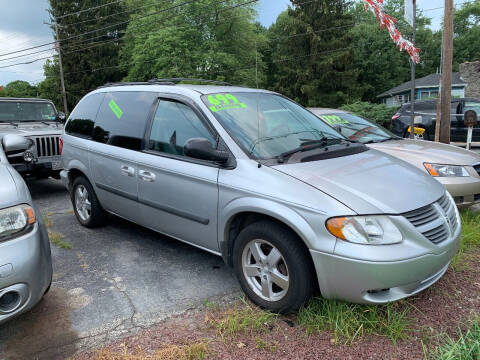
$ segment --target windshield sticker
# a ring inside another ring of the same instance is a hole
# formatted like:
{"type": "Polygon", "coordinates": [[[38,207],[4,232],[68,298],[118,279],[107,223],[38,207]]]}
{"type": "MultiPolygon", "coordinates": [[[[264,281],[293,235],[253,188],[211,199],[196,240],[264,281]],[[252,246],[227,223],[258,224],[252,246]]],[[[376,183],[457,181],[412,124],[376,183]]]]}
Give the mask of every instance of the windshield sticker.
{"type": "Polygon", "coordinates": [[[122,117],[123,113],[123,112],[113,99],[109,102],[109,106],[112,111],[117,117],[119,120],[122,117]]]}
{"type": "Polygon", "coordinates": [[[214,95],[208,95],[208,101],[213,105],[208,108],[213,112],[216,112],[224,110],[236,109],[243,108],[247,108],[246,104],[239,101],[234,95],[230,94],[218,94],[214,95]]]}
{"type": "Polygon", "coordinates": [[[349,124],[349,121],[344,119],[343,119],[337,115],[324,115],[320,117],[322,118],[321,119],[327,122],[331,125],[345,124],[349,124]]]}

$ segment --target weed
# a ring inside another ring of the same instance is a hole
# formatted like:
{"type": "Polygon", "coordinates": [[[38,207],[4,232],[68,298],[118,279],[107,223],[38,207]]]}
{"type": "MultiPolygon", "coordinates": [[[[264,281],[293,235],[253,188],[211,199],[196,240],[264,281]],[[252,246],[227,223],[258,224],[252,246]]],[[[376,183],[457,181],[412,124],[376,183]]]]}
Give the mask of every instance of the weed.
{"type": "Polygon", "coordinates": [[[266,331],[273,323],[277,316],[276,314],[266,311],[264,311],[242,299],[242,303],[234,306],[220,313],[218,317],[208,319],[207,321],[216,328],[221,336],[229,335],[231,336],[240,333],[249,333],[266,331]]]}
{"type": "Polygon", "coordinates": [[[476,213],[470,210],[471,209],[461,210],[462,233],[462,237],[459,250],[457,254],[454,258],[452,262],[453,267],[457,270],[461,270],[466,267],[465,260],[468,260],[469,257],[468,250],[474,247],[480,246],[480,213],[476,213]]]}
{"type": "Polygon", "coordinates": [[[203,303],[205,307],[206,305],[206,307],[211,310],[215,307],[215,303],[210,301],[207,299],[205,299],[203,303]]]}
{"type": "Polygon", "coordinates": [[[43,217],[45,225],[47,228],[51,228],[53,224],[53,223],[51,219],[48,215],[44,215],[43,217]]]}
{"type": "Polygon", "coordinates": [[[63,241],[63,236],[61,233],[49,231],[48,234],[51,242],[57,246],[64,249],[72,249],[72,245],[69,243],[63,241]]]}
{"type": "Polygon", "coordinates": [[[445,340],[441,346],[432,352],[430,358],[438,360],[476,360],[480,359],[480,318],[477,317],[470,322],[469,329],[465,332],[460,329],[458,333],[459,337],[455,340],[448,336],[445,336],[445,340]]]}
{"type": "Polygon", "coordinates": [[[388,337],[393,343],[408,338],[408,334],[412,329],[410,320],[407,317],[408,306],[395,303],[391,303],[384,305],[379,305],[367,306],[347,303],[335,300],[331,300],[316,298],[300,310],[298,317],[298,321],[300,325],[304,326],[309,334],[326,330],[333,331],[335,343],[352,343],[355,339],[360,338],[368,334],[373,334],[388,337]]]}
{"type": "Polygon", "coordinates": [[[277,347],[275,344],[264,340],[258,337],[256,337],[255,340],[256,348],[260,350],[268,350],[272,352],[275,352],[277,347]]]}

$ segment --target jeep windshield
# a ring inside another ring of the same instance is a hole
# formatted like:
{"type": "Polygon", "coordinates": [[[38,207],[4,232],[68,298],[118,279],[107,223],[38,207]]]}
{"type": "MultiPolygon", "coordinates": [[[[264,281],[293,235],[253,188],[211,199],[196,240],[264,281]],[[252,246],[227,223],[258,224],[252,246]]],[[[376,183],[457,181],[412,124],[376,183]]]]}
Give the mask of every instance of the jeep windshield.
{"type": "Polygon", "coordinates": [[[0,101],[0,123],[14,123],[40,121],[54,121],[56,118],[55,108],[49,102],[37,102],[15,101],[0,101]]]}
{"type": "Polygon", "coordinates": [[[298,151],[308,150],[346,141],[346,139],[334,129],[305,109],[284,97],[275,94],[258,92],[235,92],[233,93],[222,93],[205,95],[201,98],[215,117],[242,148],[252,157],[256,159],[265,159],[282,158],[298,151]]]}
{"type": "Polygon", "coordinates": [[[327,123],[337,128],[345,136],[349,139],[360,142],[365,144],[381,142],[393,139],[397,139],[399,138],[384,128],[376,124],[356,115],[347,113],[327,113],[325,114],[318,114],[318,116],[327,123]]]}

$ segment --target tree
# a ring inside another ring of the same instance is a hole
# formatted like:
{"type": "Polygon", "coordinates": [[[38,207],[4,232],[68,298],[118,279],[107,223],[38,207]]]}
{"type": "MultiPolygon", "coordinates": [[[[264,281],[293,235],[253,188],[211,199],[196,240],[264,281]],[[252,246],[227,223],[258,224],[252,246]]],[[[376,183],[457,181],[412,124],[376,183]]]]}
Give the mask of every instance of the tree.
{"type": "Polygon", "coordinates": [[[12,82],[11,82],[4,86],[2,91],[0,93],[0,97],[16,97],[20,98],[27,97],[37,97],[37,87],[33,86],[25,81],[17,80],[12,82]]]}
{"type": "Polygon", "coordinates": [[[38,89],[39,97],[47,99],[52,100],[57,108],[63,112],[63,103],[60,82],[59,76],[58,59],[56,58],[52,60],[47,60],[43,67],[44,71],[45,79],[38,84],[38,89]]]}
{"type": "Polygon", "coordinates": [[[128,74],[125,79],[131,81],[144,81],[154,78],[177,77],[189,77],[228,81],[237,84],[256,86],[256,63],[260,82],[262,81],[263,62],[254,47],[262,47],[265,43],[262,29],[255,23],[256,11],[252,5],[238,6],[245,1],[233,0],[220,2],[212,0],[202,0],[186,4],[180,0],[159,3],[155,0],[137,0],[128,2],[129,10],[144,6],[138,14],[133,16],[125,35],[124,47],[121,54],[122,62],[128,69],[128,74]],[[155,16],[146,16],[156,12],[155,16]]]}
{"type": "MultiPolygon", "coordinates": [[[[56,22],[59,27],[59,39],[54,38],[60,42],[68,105],[70,111],[85,93],[107,82],[112,82],[121,80],[125,74],[124,69],[118,67],[119,63],[118,53],[121,45],[121,37],[125,31],[128,14],[123,1],[114,2],[107,0],[90,0],[75,1],[65,0],[50,0],[52,22],[56,22]],[[89,8],[108,3],[110,5],[97,8],[93,11],[83,11],[89,8]]],[[[45,74],[51,82],[42,86],[46,88],[53,89],[56,80],[59,76],[56,62],[49,62],[45,68],[45,74]]],[[[56,30],[52,25],[52,30],[56,30]]]]}
{"type": "Polygon", "coordinates": [[[459,66],[462,62],[479,60],[480,56],[480,1],[478,0],[474,2],[463,4],[461,8],[455,11],[454,18],[454,71],[458,71],[459,66]]]}

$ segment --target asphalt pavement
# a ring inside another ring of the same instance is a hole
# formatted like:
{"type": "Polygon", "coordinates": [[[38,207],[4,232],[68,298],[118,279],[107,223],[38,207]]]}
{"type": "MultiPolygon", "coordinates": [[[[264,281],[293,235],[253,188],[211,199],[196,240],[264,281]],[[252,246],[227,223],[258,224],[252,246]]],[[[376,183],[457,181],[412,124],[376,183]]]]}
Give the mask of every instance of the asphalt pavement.
{"type": "Polygon", "coordinates": [[[50,225],[50,230],[56,238],[61,237],[63,247],[71,245],[71,250],[52,244],[54,267],[54,277],[52,289],[34,309],[0,327],[0,359],[46,359],[67,358],[79,350],[106,343],[120,336],[140,330],[186,310],[202,305],[206,299],[215,302],[224,302],[237,298],[240,294],[239,286],[231,269],[223,263],[221,258],[118,218],[112,218],[107,226],[96,229],[87,229],[79,225],[73,213],[69,196],[58,180],[44,180],[29,183],[32,196],[50,225]]]}

